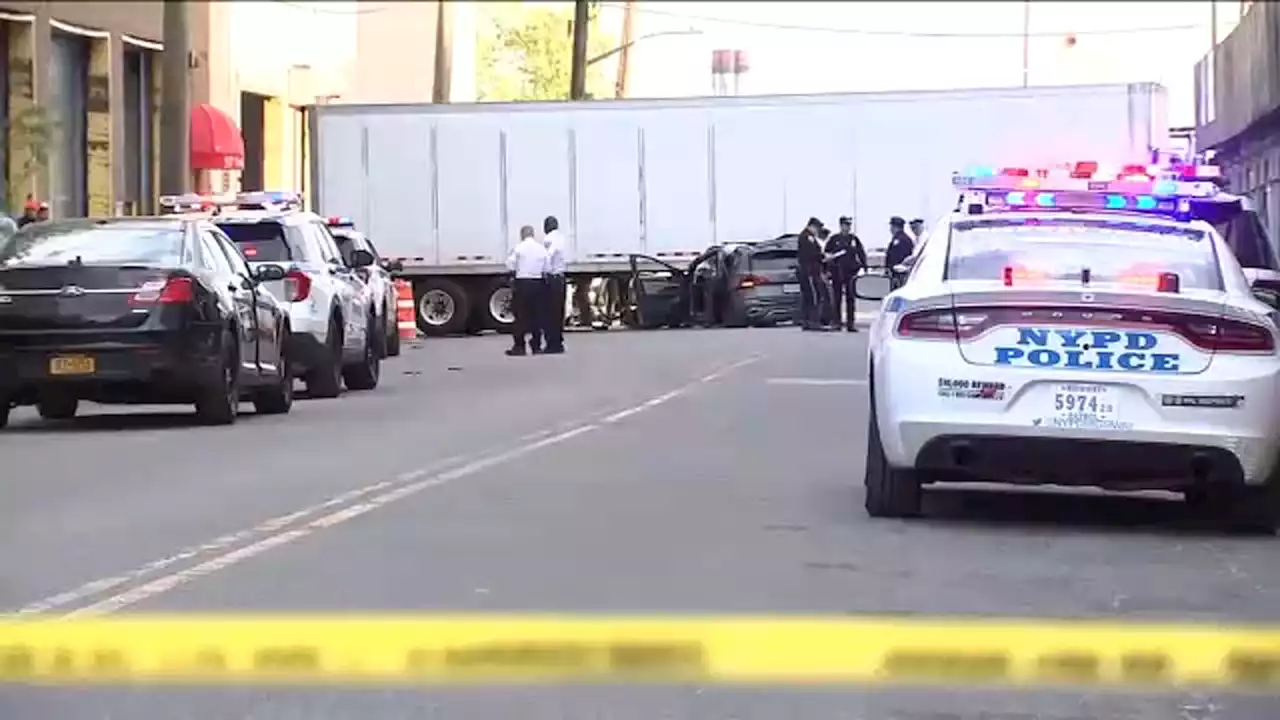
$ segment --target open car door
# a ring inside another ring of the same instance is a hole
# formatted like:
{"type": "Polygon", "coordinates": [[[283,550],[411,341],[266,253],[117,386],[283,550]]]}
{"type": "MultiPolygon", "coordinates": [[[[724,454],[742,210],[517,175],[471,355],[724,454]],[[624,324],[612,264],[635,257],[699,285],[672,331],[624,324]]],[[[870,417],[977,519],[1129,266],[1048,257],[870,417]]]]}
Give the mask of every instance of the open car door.
{"type": "Polygon", "coordinates": [[[712,326],[720,322],[716,298],[717,293],[724,294],[721,286],[726,280],[725,253],[722,245],[709,248],[690,263],[684,273],[687,280],[687,293],[686,302],[688,319],[698,325],[712,326]]]}
{"type": "Polygon", "coordinates": [[[628,301],[623,316],[624,325],[645,329],[653,329],[665,326],[678,327],[687,320],[688,312],[689,278],[684,270],[652,256],[632,254],[629,258],[630,274],[628,301]]]}

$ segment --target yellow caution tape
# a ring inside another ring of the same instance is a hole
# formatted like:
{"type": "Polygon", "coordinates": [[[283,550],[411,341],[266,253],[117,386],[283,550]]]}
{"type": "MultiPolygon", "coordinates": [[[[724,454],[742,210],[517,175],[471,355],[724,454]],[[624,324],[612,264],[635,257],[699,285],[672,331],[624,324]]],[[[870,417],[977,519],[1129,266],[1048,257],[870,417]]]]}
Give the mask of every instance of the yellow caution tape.
{"type": "Polygon", "coordinates": [[[696,617],[447,616],[123,616],[52,619],[12,618],[0,620],[0,682],[44,684],[133,682],[418,683],[578,681],[762,684],[787,683],[871,684],[1108,685],[1163,687],[1213,686],[1273,692],[1280,689],[1280,629],[1269,627],[980,619],[696,617]]]}

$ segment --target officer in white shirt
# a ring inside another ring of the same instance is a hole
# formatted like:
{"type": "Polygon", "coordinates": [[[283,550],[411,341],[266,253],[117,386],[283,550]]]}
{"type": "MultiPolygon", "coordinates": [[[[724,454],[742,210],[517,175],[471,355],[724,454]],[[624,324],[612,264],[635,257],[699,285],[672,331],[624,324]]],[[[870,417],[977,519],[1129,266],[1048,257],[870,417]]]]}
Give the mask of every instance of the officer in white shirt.
{"type": "Polygon", "coordinates": [[[542,323],[547,269],[549,257],[546,247],[536,239],[533,227],[526,225],[520,229],[521,240],[512,250],[507,259],[507,268],[514,274],[513,297],[512,302],[515,318],[513,325],[513,346],[505,352],[509,356],[523,356],[527,354],[525,337],[529,335],[529,348],[535,355],[542,352],[542,323]]]}
{"type": "Polygon", "coordinates": [[[567,267],[564,250],[564,238],[558,227],[558,219],[552,215],[544,219],[544,244],[548,253],[547,283],[545,292],[546,300],[544,331],[546,339],[546,354],[559,354],[564,352],[563,332],[564,324],[564,311],[566,300],[566,282],[565,273],[567,267]]]}

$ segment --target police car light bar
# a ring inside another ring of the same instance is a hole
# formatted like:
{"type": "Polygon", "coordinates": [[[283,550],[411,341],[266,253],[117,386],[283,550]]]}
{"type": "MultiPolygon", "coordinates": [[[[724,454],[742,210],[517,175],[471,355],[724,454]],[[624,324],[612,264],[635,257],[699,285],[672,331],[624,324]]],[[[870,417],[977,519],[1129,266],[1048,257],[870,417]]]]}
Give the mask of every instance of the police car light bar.
{"type": "Polygon", "coordinates": [[[350,218],[341,216],[333,216],[327,218],[326,221],[327,225],[331,227],[350,227],[354,226],[354,222],[350,218]]]}
{"type": "Polygon", "coordinates": [[[259,207],[264,209],[289,208],[301,208],[303,203],[301,196],[297,192],[287,191],[253,191],[239,194],[236,198],[235,203],[243,208],[259,207]]]}
{"type": "Polygon", "coordinates": [[[190,212],[216,208],[220,206],[233,204],[237,201],[234,195],[201,195],[193,193],[179,195],[159,196],[158,201],[159,207],[163,210],[174,212],[190,212]]]}

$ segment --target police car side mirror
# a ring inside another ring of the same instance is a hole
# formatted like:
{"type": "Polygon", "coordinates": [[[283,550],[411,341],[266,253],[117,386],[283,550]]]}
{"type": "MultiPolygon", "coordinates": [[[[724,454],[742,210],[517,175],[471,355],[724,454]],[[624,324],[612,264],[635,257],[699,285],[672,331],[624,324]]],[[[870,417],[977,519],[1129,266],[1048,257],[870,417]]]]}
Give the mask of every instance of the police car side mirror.
{"type": "Polygon", "coordinates": [[[361,249],[357,249],[352,252],[351,265],[354,268],[359,268],[368,267],[374,264],[376,260],[371,252],[361,249]]]}
{"type": "Polygon", "coordinates": [[[282,280],[286,277],[286,272],[283,268],[277,265],[261,265],[254,269],[252,278],[258,282],[268,282],[282,280]]]}

